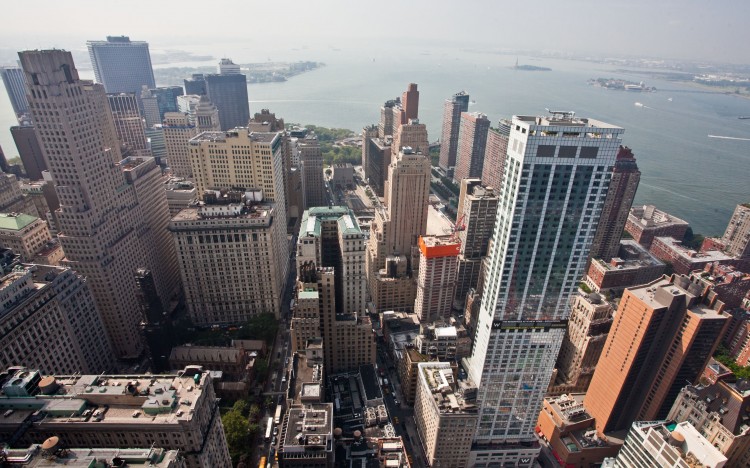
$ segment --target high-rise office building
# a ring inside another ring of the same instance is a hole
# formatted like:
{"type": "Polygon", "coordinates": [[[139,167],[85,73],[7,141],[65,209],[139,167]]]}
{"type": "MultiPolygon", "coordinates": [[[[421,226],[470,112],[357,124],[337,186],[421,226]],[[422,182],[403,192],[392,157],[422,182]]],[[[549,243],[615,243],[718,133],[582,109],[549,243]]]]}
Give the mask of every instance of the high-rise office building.
{"type": "Polygon", "coordinates": [[[450,315],[454,296],[457,273],[458,257],[460,245],[457,239],[452,236],[420,236],[418,245],[420,254],[419,261],[414,311],[418,316],[421,323],[430,323],[440,320],[446,320],[450,315]]]}
{"type": "Polygon", "coordinates": [[[192,74],[191,79],[184,79],[184,85],[185,95],[206,95],[206,85],[205,78],[203,74],[192,74]]]}
{"type": "Polygon", "coordinates": [[[364,364],[375,363],[376,347],[371,322],[366,313],[366,287],[364,235],[353,213],[347,207],[316,207],[304,211],[297,243],[297,260],[298,276],[297,297],[301,301],[299,311],[293,310],[292,332],[298,347],[304,346],[303,341],[316,337],[323,338],[324,367],[332,372],[355,369],[364,364]]]}
{"type": "Polygon", "coordinates": [[[12,126],[10,130],[27,176],[30,180],[43,180],[42,171],[48,170],[46,164],[36,133],[35,127],[28,125],[12,126]]]}
{"type": "Polygon", "coordinates": [[[165,114],[164,121],[162,128],[164,135],[167,154],[167,162],[173,174],[177,177],[187,178],[192,180],[193,175],[190,163],[190,154],[188,144],[189,140],[198,135],[199,131],[192,120],[189,114],[177,112],[169,112],[165,114]]]}
{"type": "Polygon", "coordinates": [[[499,188],[503,180],[508,147],[508,141],[510,133],[511,123],[508,119],[501,119],[496,127],[490,127],[488,131],[485,155],[481,178],[485,186],[499,188]]]}
{"type": "Polygon", "coordinates": [[[139,104],[142,110],[145,122],[147,128],[151,128],[156,125],[161,124],[161,116],[159,110],[158,100],[156,96],[152,94],[150,89],[145,84],[141,90],[139,96],[139,104]]]}
{"type": "Polygon", "coordinates": [[[17,118],[19,118],[27,114],[29,109],[28,101],[26,95],[25,85],[23,71],[20,67],[0,67],[0,73],[10,101],[17,118]]]}
{"type": "Polygon", "coordinates": [[[700,286],[684,276],[674,276],[670,279],[666,277],[642,286],[626,289],[621,299],[603,350],[584,401],[587,410],[596,420],[596,428],[601,433],[627,429],[635,420],[652,420],[665,418],[685,383],[695,383],[718,345],[729,317],[722,312],[724,305],[700,286]]]}
{"type": "Polygon", "coordinates": [[[175,374],[117,375],[100,373],[90,374],[71,373],[42,376],[39,370],[15,367],[1,374],[0,384],[4,390],[0,398],[0,407],[15,408],[13,418],[4,418],[0,423],[0,435],[5,441],[13,438],[20,444],[32,444],[54,435],[71,444],[75,443],[85,447],[156,447],[179,451],[184,456],[186,468],[232,467],[231,460],[219,413],[219,405],[214,390],[211,373],[198,366],[189,366],[175,374]]]}
{"type": "Polygon", "coordinates": [[[583,272],[590,245],[606,194],[610,166],[614,164],[623,129],[597,120],[576,117],[571,113],[552,113],[548,117],[513,116],[505,173],[498,191],[499,203],[471,356],[466,363],[471,378],[479,387],[479,420],[469,465],[480,467],[512,462],[519,466],[530,466],[539,449],[535,445],[534,427],[564,334],[569,308],[569,298],[575,290],[583,272]]]}
{"type": "Polygon", "coordinates": [[[169,226],[178,256],[185,293],[185,300],[192,322],[199,325],[232,324],[242,323],[261,313],[270,313],[278,317],[289,263],[288,244],[286,237],[286,218],[278,203],[263,202],[262,191],[211,190],[204,194],[202,205],[188,207],[173,217],[169,226]]]}
{"type": "Polygon", "coordinates": [[[750,257],[750,203],[737,205],[721,240],[726,253],[735,257],[744,258],[750,257]]]}
{"type": "Polygon", "coordinates": [[[323,159],[320,144],[315,134],[308,134],[302,139],[298,140],[299,155],[302,168],[303,185],[304,191],[305,207],[309,208],[328,205],[328,200],[324,178],[323,169],[323,159]]]}
{"type": "Polygon", "coordinates": [[[283,177],[283,135],[279,132],[264,133],[260,132],[248,132],[247,128],[236,128],[225,132],[203,132],[189,141],[190,162],[197,190],[200,195],[210,189],[232,188],[255,189],[262,190],[263,199],[274,203],[278,207],[286,206],[283,177]]]}
{"type": "Polygon", "coordinates": [[[461,114],[455,168],[453,179],[458,182],[466,178],[478,178],[482,176],[490,121],[485,114],[473,112],[471,113],[465,112],[461,114]]]}
{"type": "Polygon", "coordinates": [[[400,110],[401,104],[400,97],[396,99],[386,101],[381,107],[380,114],[380,118],[378,126],[378,133],[379,137],[384,138],[387,136],[392,136],[400,123],[400,110]],[[394,123],[394,114],[399,114],[399,121],[394,123]]]}
{"type": "Polygon", "coordinates": [[[419,236],[426,234],[431,171],[430,160],[426,155],[414,152],[407,146],[396,156],[389,166],[389,176],[386,185],[386,207],[376,207],[375,218],[371,225],[371,234],[367,249],[367,269],[370,294],[377,310],[413,310],[416,293],[413,272],[417,267],[418,255],[417,244],[419,236]]]}
{"type": "Polygon", "coordinates": [[[462,91],[445,100],[442,127],[442,131],[439,164],[442,169],[447,171],[451,168],[455,167],[458,144],[458,140],[461,114],[468,111],[470,97],[466,92],[462,91]]]}
{"type": "Polygon", "coordinates": [[[0,212],[5,213],[21,213],[36,217],[40,216],[31,198],[22,193],[17,177],[13,174],[0,173],[0,212]]]}
{"type": "Polygon", "coordinates": [[[148,43],[143,41],[132,41],[126,36],[107,36],[106,41],[98,41],[94,40],[86,41],[96,81],[104,86],[106,93],[134,93],[139,96],[144,85],[149,89],[156,87],[149,50],[148,43]]]}
{"type": "Polygon", "coordinates": [[[200,101],[201,96],[194,94],[185,94],[183,95],[177,96],[177,106],[178,112],[188,114],[192,116],[195,112],[195,108],[200,101]]]}
{"type": "Polygon", "coordinates": [[[112,348],[90,289],[84,277],[67,268],[42,265],[26,265],[16,267],[11,273],[2,278],[0,289],[4,302],[0,316],[0,326],[5,330],[0,340],[0,364],[5,368],[15,365],[37,368],[46,373],[74,374],[79,373],[101,373],[109,370],[114,363],[112,348]]]}
{"type": "Polygon", "coordinates": [[[581,290],[571,299],[571,313],[568,323],[567,329],[556,364],[557,373],[556,379],[547,394],[558,395],[565,393],[583,393],[587,390],[600,357],[612,323],[613,307],[597,293],[585,294],[581,290]]]}
{"type": "Polygon", "coordinates": [[[116,353],[118,357],[138,357],[143,350],[138,327],[141,320],[141,311],[135,291],[135,271],[146,266],[153,274],[162,304],[167,308],[179,285],[175,252],[166,228],[169,218],[167,204],[160,178],[160,172],[153,159],[126,158],[115,165],[115,155],[118,151],[114,128],[108,102],[102,86],[80,80],[70,53],[61,50],[19,52],[25,74],[33,117],[60,202],[60,209],[57,214],[59,237],[66,254],[66,264],[87,278],[116,353]],[[77,164],[77,171],[70,171],[71,160],[77,164]]]}
{"type": "Polygon", "coordinates": [[[206,93],[214,105],[218,108],[220,121],[222,130],[228,130],[237,127],[246,127],[250,118],[246,76],[242,74],[210,74],[205,76],[206,93]]]}
{"type": "Polygon", "coordinates": [[[429,466],[452,468],[462,468],[467,466],[467,460],[477,422],[476,389],[470,382],[462,381],[456,382],[450,363],[439,362],[418,363],[417,387],[414,416],[420,440],[429,466]]]}
{"type": "Polygon", "coordinates": [[[461,182],[456,224],[455,228],[460,244],[460,250],[458,258],[458,271],[455,290],[454,305],[463,308],[466,295],[470,289],[477,288],[483,262],[488,253],[489,245],[493,232],[499,199],[492,187],[483,186],[480,179],[463,179],[461,182]]]}
{"type": "Polygon", "coordinates": [[[640,179],[640,173],[631,149],[627,147],[620,147],[612,171],[607,198],[602,209],[602,214],[595,234],[590,253],[590,258],[600,258],[606,262],[617,256],[620,246],[620,242],[630,211],[640,179]]]}
{"type": "Polygon", "coordinates": [[[134,156],[147,157],[151,155],[146,138],[144,121],[140,114],[136,95],[132,93],[121,93],[119,94],[108,94],[107,96],[117,136],[121,146],[121,152],[123,156],[134,156]]]}

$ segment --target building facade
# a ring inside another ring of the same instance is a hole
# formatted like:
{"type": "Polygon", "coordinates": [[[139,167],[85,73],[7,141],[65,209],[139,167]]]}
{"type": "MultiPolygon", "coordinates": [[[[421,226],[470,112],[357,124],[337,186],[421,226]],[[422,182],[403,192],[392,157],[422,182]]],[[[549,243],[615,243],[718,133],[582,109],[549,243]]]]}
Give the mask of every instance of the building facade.
{"type": "Polygon", "coordinates": [[[169,229],[177,252],[185,293],[185,300],[192,322],[199,325],[230,324],[242,323],[261,313],[270,313],[279,318],[280,304],[287,273],[289,255],[285,227],[285,215],[279,209],[278,203],[264,202],[259,192],[211,191],[204,195],[204,202],[182,210],[169,222],[169,229]]]}
{"type": "Polygon", "coordinates": [[[135,156],[146,157],[151,155],[149,150],[145,132],[145,124],[140,112],[136,95],[132,93],[108,94],[107,96],[114,123],[118,139],[121,145],[121,152],[123,156],[135,156]]]}
{"type": "MultiPolygon", "coordinates": [[[[191,139],[198,135],[199,131],[190,115],[185,113],[167,112],[164,116],[162,128],[164,134],[167,156],[167,162],[171,171],[174,176],[182,178],[192,179],[193,175],[190,158],[190,153],[188,143],[191,139]]],[[[214,132],[219,128],[213,128],[214,132]]]]}
{"type": "Polygon", "coordinates": [[[414,418],[421,443],[429,465],[450,468],[463,468],[467,466],[467,461],[478,419],[476,401],[476,388],[466,381],[456,382],[450,364],[439,362],[430,362],[418,364],[418,378],[416,399],[414,407],[414,418]]]}
{"type": "Polygon", "coordinates": [[[35,128],[30,125],[24,125],[20,126],[14,126],[10,128],[11,133],[23,165],[27,177],[32,180],[41,180],[43,171],[47,170],[47,166],[37,138],[35,128]]]}
{"type": "Polygon", "coordinates": [[[98,447],[154,447],[181,451],[189,468],[231,467],[231,461],[210,373],[197,366],[191,366],[176,374],[146,375],[77,374],[42,376],[38,370],[12,367],[5,375],[4,393],[0,398],[0,407],[5,412],[12,410],[12,418],[5,418],[0,424],[0,435],[7,440],[12,437],[20,444],[30,444],[55,436],[65,441],[68,446],[98,447]]]}
{"type": "Polygon", "coordinates": [[[0,364],[5,368],[18,365],[39,369],[46,373],[99,373],[109,371],[114,363],[112,348],[94,299],[85,278],[67,268],[39,265],[25,265],[17,267],[10,273],[2,278],[0,289],[0,299],[2,303],[2,315],[0,319],[0,327],[3,331],[0,341],[0,364]]]}
{"type": "Polygon", "coordinates": [[[11,249],[16,253],[20,255],[22,262],[34,262],[35,256],[50,242],[52,238],[46,223],[42,219],[24,214],[12,213],[0,213],[0,246],[11,249]]]}
{"type": "Polygon", "coordinates": [[[143,41],[132,41],[126,36],[107,36],[106,41],[87,40],[87,46],[96,81],[104,86],[106,93],[134,93],[139,96],[144,85],[150,89],[156,87],[150,55],[148,43],[143,41]]]}
{"type": "Polygon", "coordinates": [[[323,158],[320,144],[317,138],[314,134],[308,134],[303,138],[298,140],[298,145],[300,162],[302,169],[303,184],[306,209],[317,207],[328,206],[328,200],[324,178],[323,169],[323,158]]]}
{"type": "Polygon", "coordinates": [[[468,111],[470,98],[466,92],[462,91],[453,95],[450,99],[446,99],[444,105],[440,152],[439,165],[445,172],[456,166],[456,160],[461,114],[468,111]]]}
{"type": "Polygon", "coordinates": [[[498,123],[498,127],[490,127],[487,136],[487,142],[481,178],[485,186],[499,188],[503,180],[508,147],[508,141],[510,133],[511,123],[508,119],[501,119],[498,123]]]}
{"type": "Polygon", "coordinates": [[[118,147],[108,103],[102,87],[79,79],[70,53],[60,50],[23,52],[19,54],[26,77],[31,109],[60,202],[60,209],[57,213],[58,235],[66,255],[66,264],[87,278],[117,357],[137,357],[144,351],[139,335],[141,313],[135,286],[135,273],[138,268],[146,267],[153,273],[161,302],[166,308],[180,287],[175,253],[166,228],[169,218],[167,204],[160,178],[160,172],[153,159],[125,159],[115,164],[118,147]],[[68,169],[75,162],[77,170],[68,169]],[[54,110],[42,112],[41,108],[54,110]]]}
{"type": "Polygon", "coordinates": [[[0,73],[12,107],[18,119],[27,114],[29,109],[28,101],[26,95],[25,84],[23,71],[20,67],[12,66],[7,67],[0,67],[0,73]]]}
{"type": "Polygon", "coordinates": [[[687,222],[658,209],[653,205],[644,205],[642,206],[632,207],[625,226],[625,231],[629,233],[635,241],[647,248],[649,248],[655,237],[671,237],[678,240],[682,240],[689,226],[687,222]]]}
{"type": "Polygon", "coordinates": [[[685,382],[695,382],[718,345],[729,317],[722,312],[723,305],[719,302],[706,304],[704,300],[708,299],[702,288],[683,276],[663,278],[642,286],[626,289],[620,302],[602,353],[584,401],[586,408],[596,419],[597,430],[601,433],[626,429],[636,420],[646,421],[665,418],[685,382]]]}
{"type": "Polygon", "coordinates": [[[417,290],[414,310],[422,323],[430,323],[437,320],[446,319],[450,316],[455,291],[460,245],[458,241],[450,236],[420,236],[418,244],[419,250],[419,269],[417,279],[417,290]]]}
{"type": "Polygon", "coordinates": [[[740,258],[745,258],[750,257],[750,203],[737,205],[737,206],[728,224],[724,234],[721,240],[727,254],[733,256],[740,258]]]}
{"type": "Polygon", "coordinates": [[[538,452],[533,433],[543,398],[549,384],[565,331],[569,308],[569,298],[575,292],[586,262],[590,245],[607,191],[606,187],[624,129],[596,120],[575,117],[572,113],[552,113],[543,117],[513,116],[504,180],[498,189],[499,203],[471,356],[466,362],[470,377],[479,387],[479,422],[469,463],[475,466],[493,466],[498,463],[515,463],[519,466],[530,466],[538,452]]]}
{"type": "Polygon", "coordinates": [[[621,147],[618,151],[615,164],[612,171],[608,192],[594,239],[592,245],[590,253],[591,259],[600,258],[607,262],[617,255],[620,247],[620,242],[640,180],[640,174],[632,151],[627,147],[621,147]]]}
{"type": "Polygon", "coordinates": [[[249,104],[247,90],[247,83],[245,75],[241,74],[232,74],[228,75],[218,74],[209,74],[205,76],[206,93],[213,104],[218,108],[221,130],[228,130],[238,127],[246,127],[250,118],[249,104]]]}
{"type": "Polygon", "coordinates": [[[485,114],[474,112],[465,112],[461,114],[456,161],[456,166],[453,178],[459,184],[462,179],[469,178],[477,178],[482,176],[490,122],[485,114]]]}

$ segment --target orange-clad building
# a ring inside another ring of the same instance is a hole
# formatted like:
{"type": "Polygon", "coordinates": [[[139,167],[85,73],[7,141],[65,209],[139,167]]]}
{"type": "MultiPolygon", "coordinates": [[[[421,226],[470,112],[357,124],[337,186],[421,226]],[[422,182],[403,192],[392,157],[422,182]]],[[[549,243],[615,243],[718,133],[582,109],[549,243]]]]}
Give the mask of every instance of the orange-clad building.
{"type": "Polygon", "coordinates": [[[415,311],[418,315],[421,323],[427,324],[443,318],[447,318],[450,314],[456,282],[458,266],[458,255],[460,251],[460,242],[451,236],[420,236],[418,243],[420,252],[419,273],[417,281],[417,293],[415,303],[415,311]]]}
{"type": "Polygon", "coordinates": [[[612,431],[627,430],[635,420],[656,420],[665,418],[683,386],[696,381],[718,344],[729,318],[723,311],[723,304],[687,277],[676,276],[665,277],[645,285],[625,290],[584,401],[585,408],[596,420],[596,428],[600,434],[612,431]],[[708,297],[715,299],[708,304],[708,297]]]}

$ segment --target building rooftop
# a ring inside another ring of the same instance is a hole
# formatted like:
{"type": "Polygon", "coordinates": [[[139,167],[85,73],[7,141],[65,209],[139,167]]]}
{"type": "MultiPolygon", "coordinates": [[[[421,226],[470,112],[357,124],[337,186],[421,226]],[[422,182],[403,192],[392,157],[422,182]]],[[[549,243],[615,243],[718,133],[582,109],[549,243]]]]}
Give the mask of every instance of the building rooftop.
{"type": "Polygon", "coordinates": [[[674,425],[663,422],[656,422],[652,421],[646,422],[638,421],[633,424],[631,431],[640,431],[647,434],[653,431],[653,435],[646,435],[649,445],[649,452],[658,451],[657,462],[661,461],[665,462],[676,457],[684,463],[679,465],[673,462],[670,466],[684,466],[692,468],[717,468],[723,466],[728,459],[703,436],[688,422],[684,422],[674,425]]]}
{"type": "Polygon", "coordinates": [[[457,256],[460,252],[460,241],[452,236],[420,236],[418,243],[419,248],[422,255],[427,258],[433,258],[457,256]]]}
{"type": "Polygon", "coordinates": [[[26,449],[16,449],[6,448],[2,450],[3,457],[8,466],[22,466],[28,468],[43,468],[64,466],[70,468],[140,467],[165,468],[175,466],[179,455],[177,450],[166,450],[159,448],[99,448],[95,449],[79,448],[48,448],[61,445],[60,438],[52,437],[42,444],[33,445],[26,449]]]}
{"type": "Polygon", "coordinates": [[[741,379],[733,382],[722,380],[708,386],[695,386],[689,385],[683,388],[692,398],[701,401],[702,412],[713,413],[723,426],[736,435],[746,432],[750,427],[750,382],[746,379],[741,379]]]}
{"type": "Polygon", "coordinates": [[[449,363],[441,362],[418,363],[420,385],[425,386],[431,392],[435,406],[441,415],[476,413],[478,408],[475,403],[476,393],[476,388],[470,384],[459,386],[454,379],[453,372],[449,363]]]}
{"type": "Polygon", "coordinates": [[[40,218],[21,213],[0,213],[0,229],[15,231],[20,231],[40,218]]]}
{"type": "Polygon", "coordinates": [[[632,207],[629,214],[629,219],[633,222],[639,224],[645,228],[653,228],[662,227],[670,225],[682,225],[687,226],[689,223],[683,220],[658,209],[653,205],[645,205],[641,206],[632,207]]]}
{"type": "Polygon", "coordinates": [[[664,264],[633,239],[624,239],[620,241],[620,245],[617,257],[612,258],[610,262],[605,262],[601,259],[595,259],[596,263],[598,267],[607,271],[620,270],[629,270],[652,266],[659,266],[664,264]]]}
{"type": "Polygon", "coordinates": [[[512,120],[515,125],[516,122],[526,124],[530,126],[545,127],[551,126],[568,127],[581,127],[589,129],[595,129],[593,128],[625,131],[620,127],[594,119],[584,118],[575,116],[575,112],[569,111],[550,111],[550,114],[545,116],[532,116],[514,115],[512,120]]]}
{"type": "Polygon", "coordinates": [[[322,232],[321,221],[337,221],[339,230],[342,234],[351,234],[362,235],[361,229],[353,213],[348,207],[342,206],[329,206],[327,207],[314,207],[304,211],[302,218],[298,239],[305,237],[320,237],[322,232]]]}
{"type": "Polygon", "coordinates": [[[2,391],[0,395],[0,411],[12,410],[0,423],[0,427],[14,427],[31,418],[54,431],[55,424],[65,424],[68,428],[72,424],[79,424],[83,428],[92,428],[97,425],[116,424],[130,426],[157,424],[181,424],[192,419],[205,385],[210,385],[210,375],[198,366],[189,366],[177,374],[153,375],[78,375],[41,377],[39,371],[21,368],[12,368],[2,376],[2,391]]]}
{"type": "Polygon", "coordinates": [[[585,394],[582,393],[578,394],[564,394],[557,397],[551,397],[547,398],[548,404],[558,415],[565,425],[569,425],[591,419],[594,419],[588,413],[583,405],[585,394]]]}
{"type": "Polygon", "coordinates": [[[188,345],[184,346],[178,346],[172,348],[169,359],[170,361],[185,362],[190,361],[198,363],[236,363],[240,361],[241,357],[241,353],[239,348],[231,347],[209,346],[195,346],[188,345]]]}
{"type": "Polygon", "coordinates": [[[734,258],[727,255],[720,251],[715,250],[705,251],[697,251],[684,246],[681,241],[670,237],[657,237],[653,240],[660,242],[681,258],[686,260],[689,262],[710,262],[731,260],[734,258]]]}
{"type": "Polygon", "coordinates": [[[292,454],[303,455],[307,452],[316,453],[333,451],[333,403],[315,403],[306,405],[292,404],[288,410],[281,436],[280,451],[283,450],[285,458],[292,454]]]}
{"type": "Polygon", "coordinates": [[[706,319],[713,319],[722,317],[726,317],[723,313],[703,303],[702,304],[704,290],[700,285],[693,283],[686,277],[679,276],[667,277],[666,276],[645,285],[629,288],[628,289],[633,294],[649,306],[656,309],[669,307],[674,299],[681,297],[684,302],[687,309],[694,314],[706,319]]]}

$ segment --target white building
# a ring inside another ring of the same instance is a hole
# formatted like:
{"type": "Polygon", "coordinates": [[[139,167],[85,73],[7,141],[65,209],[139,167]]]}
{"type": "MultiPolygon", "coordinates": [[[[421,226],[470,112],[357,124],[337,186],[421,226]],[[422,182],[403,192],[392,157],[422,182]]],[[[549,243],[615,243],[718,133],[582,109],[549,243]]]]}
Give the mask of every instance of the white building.
{"type": "Polygon", "coordinates": [[[573,113],[552,113],[546,117],[513,116],[503,180],[497,189],[500,201],[490,251],[472,356],[466,362],[470,376],[479,388],[479,422],[470,459],[470,466],[483,467],[512,462],[519,466],[530,466],[538,453],[534,428],[564,334],[569,310],[569,299],[582,275],[604,200],[623,129],[600,121],[575,117],[573,113]]]}

